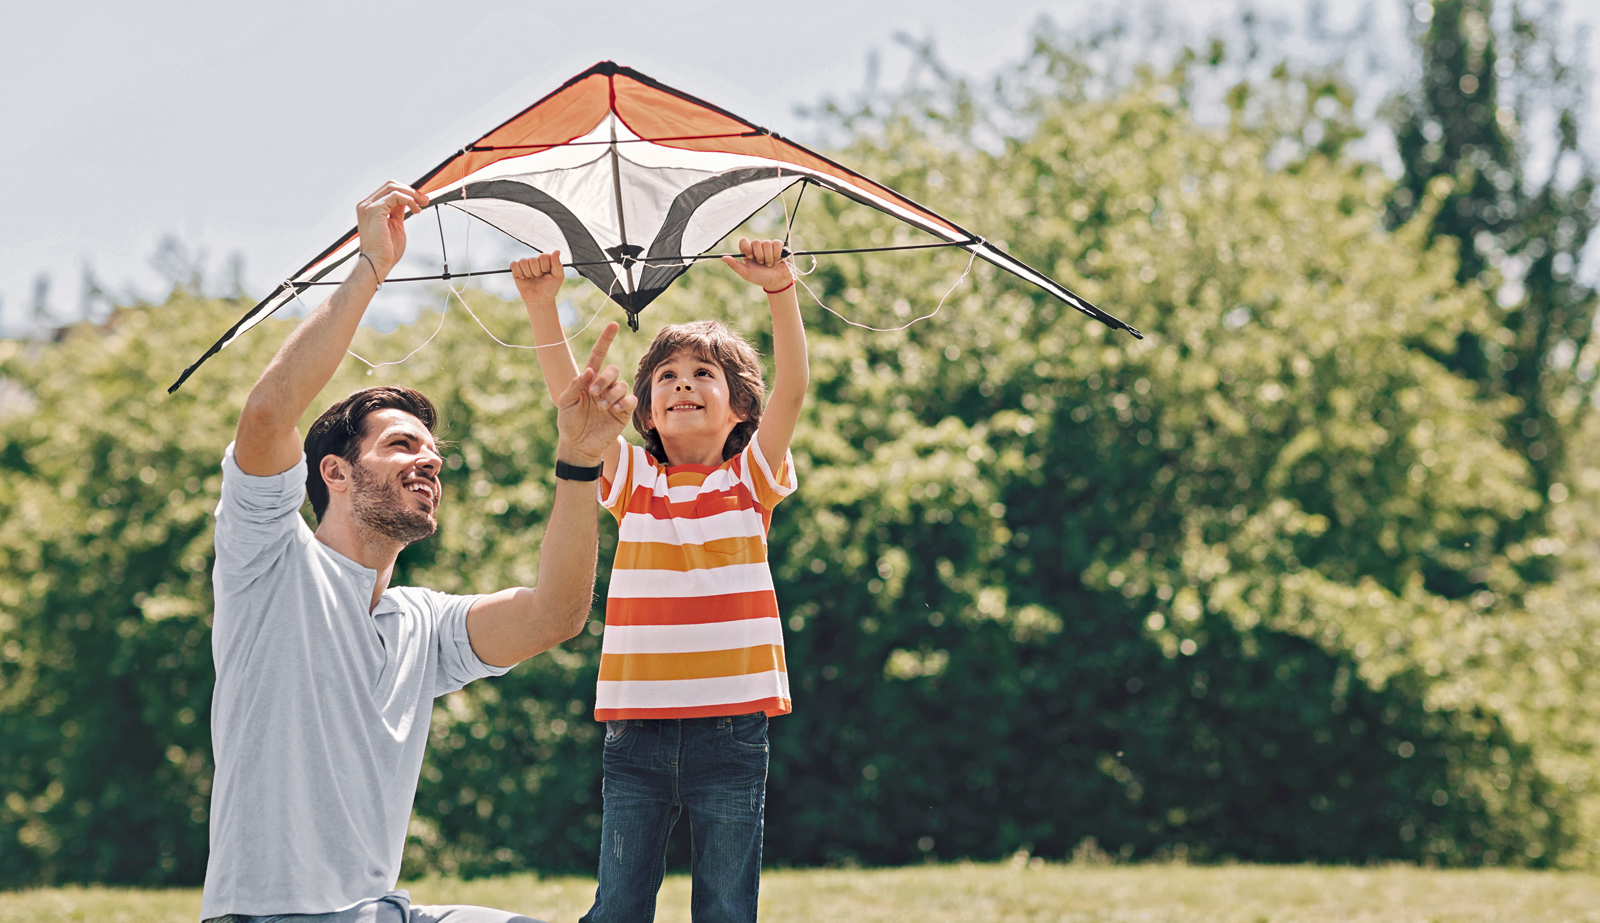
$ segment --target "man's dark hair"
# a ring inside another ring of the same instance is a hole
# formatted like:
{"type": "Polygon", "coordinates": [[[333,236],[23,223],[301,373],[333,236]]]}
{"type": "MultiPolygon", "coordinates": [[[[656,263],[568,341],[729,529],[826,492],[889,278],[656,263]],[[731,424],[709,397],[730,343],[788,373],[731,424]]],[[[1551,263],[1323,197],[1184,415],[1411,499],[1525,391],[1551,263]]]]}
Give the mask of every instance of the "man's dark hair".
{"type": "Polygon", "coordinates": [[[645,449],[661,463],[671,465],[658,432],[645,424],[651,410],[654,372],[658,366],[680,353],[687,353],[722,368],[728,387],[731,410],[745,418],[729,434],[722,451],[724,461],[740,453],[749,443],[759,425],[766,393],[758,354],[750,343],[718,322],[706,320],[663,327],[640,360],[633,385],[637,401],[632,422],[643,438],[645,449]]]}
{"type": "Polygon", "coordinates": [[[311,427],[305,439],[304,446],[307,463],[307,494],[318,522],[322,519],[329,501],[328,489],[320,470],[320,463],[327,455],[336,455],[353,464],[357,463],[366,429],[365,419],[373,412],[384,409],[397,409],[415,416],[432,433],[436,430],[437,410],[431,400],[417,390],[401,387],[381,386],[356,391],[323,412],[311,427]]]}

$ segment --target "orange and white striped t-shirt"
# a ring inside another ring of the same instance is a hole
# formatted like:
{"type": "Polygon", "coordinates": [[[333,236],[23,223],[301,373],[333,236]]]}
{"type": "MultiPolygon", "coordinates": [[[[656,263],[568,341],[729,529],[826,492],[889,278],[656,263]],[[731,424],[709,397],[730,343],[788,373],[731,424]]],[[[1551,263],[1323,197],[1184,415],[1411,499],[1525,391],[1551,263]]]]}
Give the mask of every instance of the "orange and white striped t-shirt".
{"type": "Polygon", "coordinates": [[[601,484],[601,502],[619,521],[618,543],[609,586],[595,714],[597,720],[711,717],[763,712],[774,716],[792,711],[779,614],[767,556],[766,535],[773,507],[797,487],[790,454],[774,474],[754,439],[741,453],[719,465],[660,465],[641,447],[624,445],[614,482],[601,484]]]}

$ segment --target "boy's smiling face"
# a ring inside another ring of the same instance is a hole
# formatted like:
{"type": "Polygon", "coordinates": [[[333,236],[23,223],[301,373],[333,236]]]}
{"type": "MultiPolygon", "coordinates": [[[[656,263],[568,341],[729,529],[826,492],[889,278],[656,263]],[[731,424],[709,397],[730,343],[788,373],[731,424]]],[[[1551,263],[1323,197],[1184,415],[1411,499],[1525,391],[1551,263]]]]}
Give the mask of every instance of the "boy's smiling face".
{"type": "Polygon", "coordinates": [[[722,449],[729,435],[744,418],[732,409],[728,384],[724,371],[717,363],[688,352],[679,352],[656,366],[651,376],[651,404],[647,424],[656,429],[673,464],[720,464],[722,449]]]}

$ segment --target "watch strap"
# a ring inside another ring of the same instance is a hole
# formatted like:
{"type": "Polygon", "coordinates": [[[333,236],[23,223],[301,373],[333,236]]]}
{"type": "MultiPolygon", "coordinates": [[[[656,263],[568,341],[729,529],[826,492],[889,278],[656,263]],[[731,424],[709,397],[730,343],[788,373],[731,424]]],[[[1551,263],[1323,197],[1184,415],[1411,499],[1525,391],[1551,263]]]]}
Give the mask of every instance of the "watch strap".
{"type": "Polygon", "coordinates": [[[557,459],[555,470],[556,478],[574,481],[594,481],[600,478],[603,469],[603,465],[585,466],[572,465],[557,459]]]}

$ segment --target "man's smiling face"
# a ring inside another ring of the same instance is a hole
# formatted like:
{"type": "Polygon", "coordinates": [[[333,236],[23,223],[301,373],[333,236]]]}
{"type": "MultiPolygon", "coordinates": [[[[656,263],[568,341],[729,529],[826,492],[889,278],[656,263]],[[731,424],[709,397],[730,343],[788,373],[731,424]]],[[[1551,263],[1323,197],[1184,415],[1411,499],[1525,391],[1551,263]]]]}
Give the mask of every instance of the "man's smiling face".
{"type": "Polygon", "coordinates": [[[352,513],[360,524],[394,540],[408,544],[432,534],[437,528],[436,512],[441,498],[439,475],[442,463],[434,437],[418,418],[402,410],[387,408],[372,412],[366,419],[360,458],[353,466],[351,490],[352,513]]]}
{"type": "Polygon", "coordinates": [[[716,363],[687,352],[681,352],[656,365],[651,378],[651,410],[647,423],[657,430],[670,456],[673,444],[701,446],[707,445],[719,453],[729,434],[743,419],[731,408],[729,387],[723,369],[716,363]]]}

